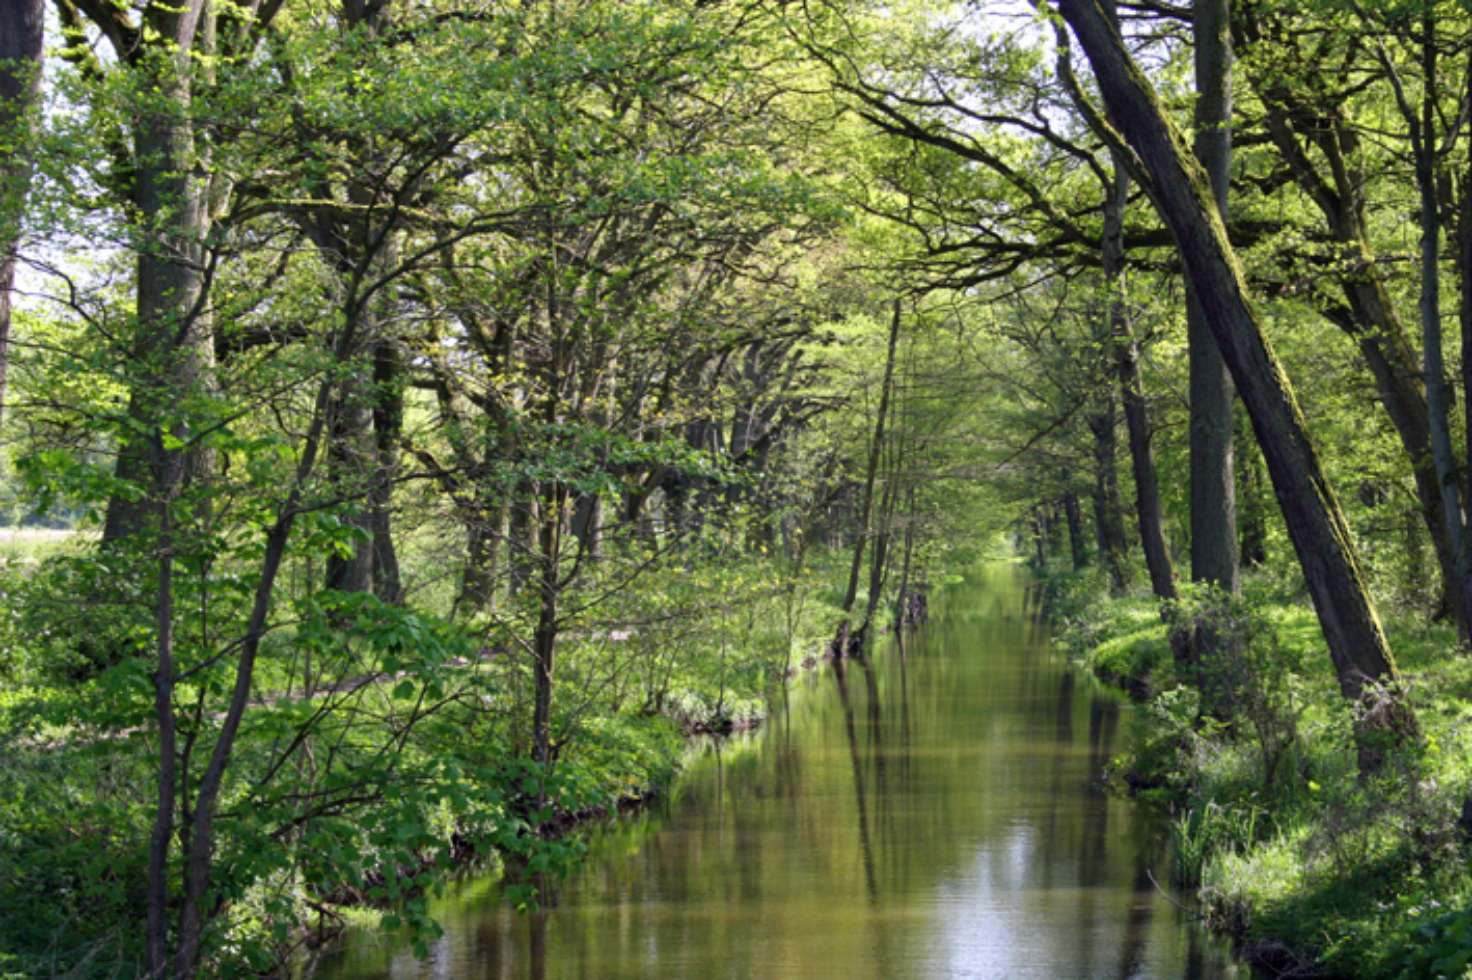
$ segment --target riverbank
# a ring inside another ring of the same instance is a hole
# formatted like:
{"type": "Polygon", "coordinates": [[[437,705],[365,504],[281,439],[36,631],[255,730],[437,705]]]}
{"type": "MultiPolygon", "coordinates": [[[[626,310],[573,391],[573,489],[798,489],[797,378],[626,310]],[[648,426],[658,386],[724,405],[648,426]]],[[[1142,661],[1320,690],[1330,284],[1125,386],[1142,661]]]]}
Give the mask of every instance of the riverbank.
{"type": "Polygon", "coordinates": [[[1179,887],[1195,894],[1208,925],[1235,938],[1248,961],[1269,976],[1458,977],[1472,964],[1472,885],[1466,839],[1458,824],[1472,775],[1472,659],[1460,653],[1451,627],[1425,623],[1424,613],[1393,614],[1385,624],[1423,728],[1423,744],[1396,756],[1371,786],[1357,776],[1349,710],[1340,696],[1315,617],[1307,601],[1264,577],[1248,577],[1240,601],[1226,606],[1208,597],[1189,598],[1176,613],[1188,619],[1208,614],[1238,640],[1190,685],[1184,683],[1156,602],[1143,590],[1110,599],[1104,580],[1087,572],[1047,572],[1038,583],[1056,640],[1078,663],[1145,706],[1135,744],[1108,766],[1111,785],[1170,813],[1179,887]],[[1215,693],[1216,711],[1202,713],[1197,685],[1215,693]]]}

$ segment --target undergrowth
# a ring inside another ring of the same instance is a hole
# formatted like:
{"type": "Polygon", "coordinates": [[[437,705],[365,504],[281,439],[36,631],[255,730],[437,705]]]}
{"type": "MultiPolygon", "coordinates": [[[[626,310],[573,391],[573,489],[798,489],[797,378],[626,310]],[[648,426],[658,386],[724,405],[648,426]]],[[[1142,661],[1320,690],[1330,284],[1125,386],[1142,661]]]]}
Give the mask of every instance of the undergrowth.
{"type": "Polygon", "coordinates": [[[1422,978],[1472,976],[1472,852],[1458,823],[1472,780],[1472,659],[1460,653],[1452,628],[1408,616],[1391,618],[1386,625],[1422,728],[1421,743],[1397,752],[1372,780],[1358,776],[1350,708],[1342,698],[1311,606],[1270,580],[1249,578],[1239,599],[1194,589],[1165,611],[1145,592],[1110,597],[1102,576],[1085,572],[1044,574],[1041,583],[1058,642],[1077,663],[1142,703],[1131,748],[1110,767],[1111,783],[1169,812],[1176,884],[1195,891],[1209,924],[1238,938],[1245,957],[1270,975],[1422,978]],[[1211,630],[1213,655],[1200,663],[1178,662],[1171,647],[1172,630],[1198,631],[1211,630]]]}

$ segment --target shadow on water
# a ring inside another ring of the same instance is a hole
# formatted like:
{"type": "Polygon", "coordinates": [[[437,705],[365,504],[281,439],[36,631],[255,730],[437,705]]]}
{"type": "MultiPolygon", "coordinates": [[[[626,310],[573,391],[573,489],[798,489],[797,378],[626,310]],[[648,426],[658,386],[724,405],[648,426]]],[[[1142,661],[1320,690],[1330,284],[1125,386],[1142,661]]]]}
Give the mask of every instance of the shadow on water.
{"type": "Polygon", "coordinates": [[[555,909],[520,918],[501,903],[493,881],[467,880],[433,910],[445,929],[427,961],[417,961],[391,937],[359,932],[316,972],[325,978],[700,978],[1189,977],[1247,976],[1154,885],[1169,880],[1164,828],[1156,814],[1104,793],[1100,772],[1129,736],[1133,710],[1061,663],[1035,622],[1040,600],[1026,594],[1019,572],[988,569],[935,604],[931,623],[863,658],[795,680],[770,724],[756,734],[709,747],[664,808],[614,822],[594,834],[586,870],[560,888],[555,909]]]}

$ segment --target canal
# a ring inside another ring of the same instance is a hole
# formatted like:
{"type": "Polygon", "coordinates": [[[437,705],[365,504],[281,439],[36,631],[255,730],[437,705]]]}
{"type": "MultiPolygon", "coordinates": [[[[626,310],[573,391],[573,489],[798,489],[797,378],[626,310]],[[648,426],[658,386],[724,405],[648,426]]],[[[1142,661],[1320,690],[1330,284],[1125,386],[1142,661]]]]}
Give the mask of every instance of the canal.
{"type": "Polygon", "coordinates": [[[1134,709],[1066,664],[1026,609],[1024,575],[1002,565],[979,571],[933,604],[931,622],[901,642],[886,637],[869,664],[825,665],[798,680],[762,731],[709,747],[690,767],[670,801],[596,831],[585,870],[558,889],[555,907],[540,915],[519,915],[500,902],[493,880],[465,881],[434,907],[444,931],[423,962],[382,933],[356,932],[315,972],[318,978],[826,978],[1154,978],[1247,976],[1168,894],[1170,851],[1163,815],[1106,792],[1099,779],[1108,759],[1128,746],[1134,709]]]}

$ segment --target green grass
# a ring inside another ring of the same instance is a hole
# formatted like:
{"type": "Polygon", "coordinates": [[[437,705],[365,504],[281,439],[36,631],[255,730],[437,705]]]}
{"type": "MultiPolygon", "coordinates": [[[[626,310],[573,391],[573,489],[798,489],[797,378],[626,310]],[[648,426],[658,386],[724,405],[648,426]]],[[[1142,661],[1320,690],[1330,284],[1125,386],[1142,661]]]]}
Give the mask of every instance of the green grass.
{"type": "Polygon", "coordinates": [[[1196,692],[1179,684],[1158,606],[1147,593],[1110,598],[1098,575],[1047,575],[1058,641],[1080,665],[1145,701],[1135,746],[1120,764],[1133,791],[1170,809],[1180,886],[1194,887],[1211,924],[1240,938],[1244,955],[1268,971],[1313,969],[1322,975],[1366,977],[1472,977],[1472,853],[1455,824],[1472,781],[1472,658],[1460,652],[1453,629],[1410,613],[1391,616],[1385,625],[1418,715],[1424,742],[1393,757],[1382,776],[1366,783],[1358,776],[1349,709],[1342,697],[1313,611],[1302,599],[1278,590],[1265,578],[1245,582],[1243,604],[1258,625],[1246,663],[1261,672],[1249,681],[1269,686],[1279,713],[1270,719],[1287,743],[1268,785],[1259,731],[1244,714],[1223,725],[1196,721],[1196,692]]]}

